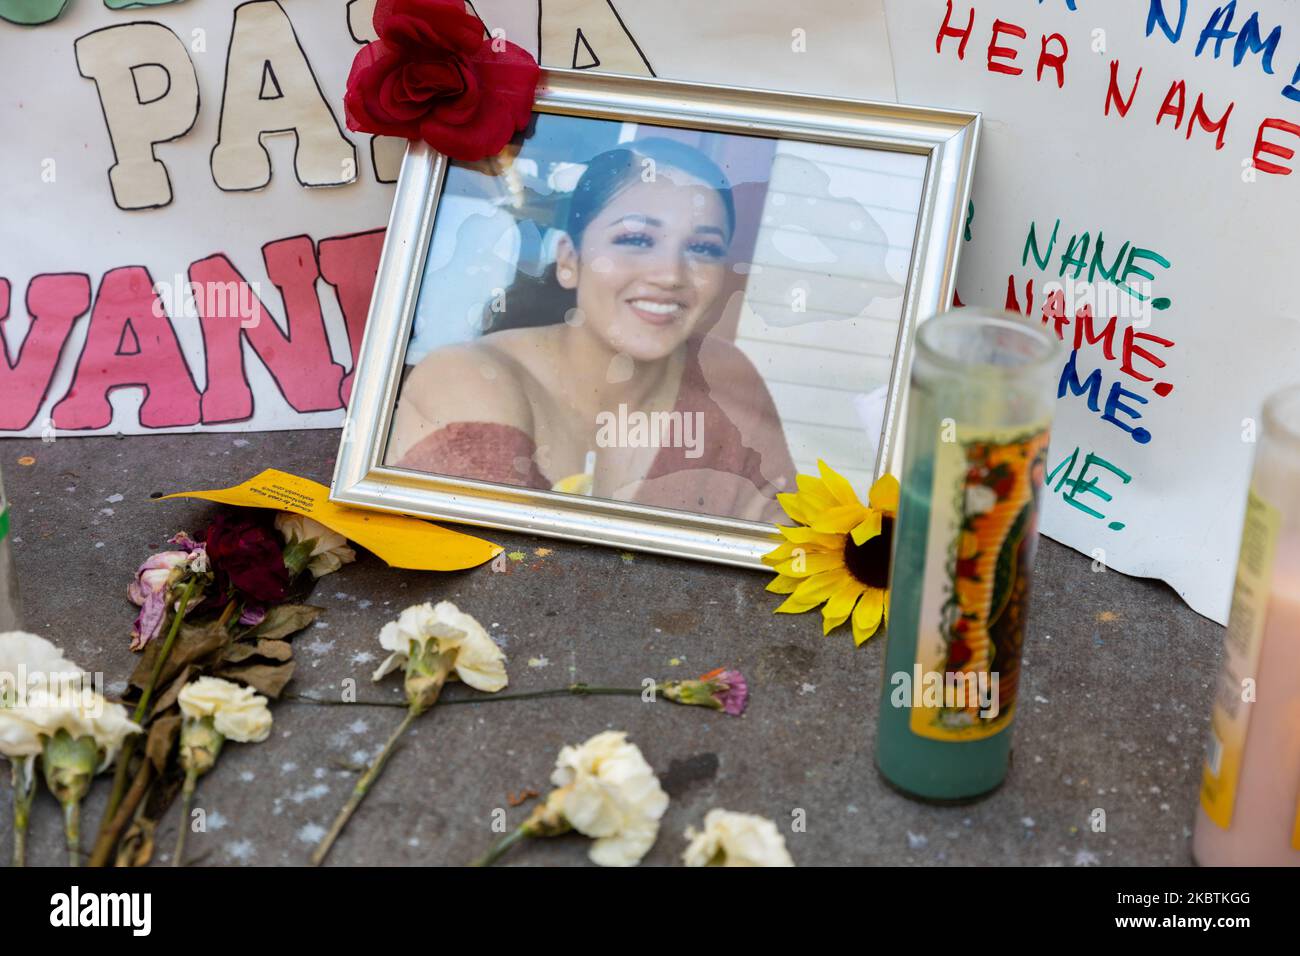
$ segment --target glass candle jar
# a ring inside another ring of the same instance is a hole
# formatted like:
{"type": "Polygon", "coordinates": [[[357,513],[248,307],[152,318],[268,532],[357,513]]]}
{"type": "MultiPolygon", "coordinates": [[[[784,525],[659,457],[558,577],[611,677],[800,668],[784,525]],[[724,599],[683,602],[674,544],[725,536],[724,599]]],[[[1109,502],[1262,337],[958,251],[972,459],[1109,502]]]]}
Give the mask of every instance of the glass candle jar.
{"type": "Polygon", "coordinates": [[[918,330],[907,409],[901,491],[892,561],[885,669],[878,726],[877,765],[887,782],[908,795],[931,801],[960,802],[986,794],[1002,783],[1007,771],[1041,495],[1062,356],[1061,343],[1042,328],[1010,315],[967,308],[923,322],[918,330]]]}
{"type": "Polygon", "coordinates": [[[1265,404],[1241,542],[1235,588],[1225,640],[1225,652],[1212,711],[1210,738],[1193,841],[1193,856],[1200,865],[1300,866],[1300,388],[1299,384],[1274,395],[1265,404]]]}

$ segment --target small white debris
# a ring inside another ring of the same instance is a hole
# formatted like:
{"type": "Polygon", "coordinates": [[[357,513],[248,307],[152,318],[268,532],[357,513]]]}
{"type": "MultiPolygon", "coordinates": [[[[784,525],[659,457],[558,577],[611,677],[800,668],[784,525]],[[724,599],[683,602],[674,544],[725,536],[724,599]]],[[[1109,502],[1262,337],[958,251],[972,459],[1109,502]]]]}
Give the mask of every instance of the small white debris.
{"type": "Polygon", "coordinates": [[[325,796],[329,793],[329,788],[327,784],[319,783],[310,787],[298,790],[292,793],[289,798],[295,804],[300,805],[310,800],[317,800],[325,796]]]}
{"type": "Polygon", "coordinates": [[[248,440],[240,438],[242,439],[235,439],[232,444],[237,448],[241,448],[248,447],[250,443],[248,440]]]}
{"type": "Polygon", "coordinates": [[[533,657],[528,659],[528,666],[532,668],[544,668],[548,666],[550,662],[546,656],[541,656],[539,657],[533,657]]]}
{"type": "Polygon", "coordinates": [[[114,504],[122,502],[125,497],[121,494],[114,494],[107,497],[105,501],[110,504],[114,504]]]}
{"type": "Polygon", "coordinates": [[[909,830],[907,833],[908,844],[910,849],[921,849],[928,845],[928,837],[922,834],[915,834],[909,830]]]}
{"type": "Polygon", "coordinates": [[[1085,849],[1080,849],[1075,854],[1073,860],[1073,865],[1086,867],[1100,865],[1100,859],[1093,853],[1085,849]]]}
{"type": "Polygon", "coordinates": [[[232,859],[241,862],[245,862],[251,859],[255,854],[255,849],[251,841],[244,839],[232,842],[226,845],[224,849],[225,854],[232,859]]]}
{"type": "Polygon", "coordinates": [[[802,682],[799,692],[801,696],[808,694],[816,693],[816,685],[808,682],[802,682]]]}
{"type": "Polygon", "coordinates": [[[311,845],[317,845],[325,836],[327,831],[321,826],[315,823],[309,823],[301,827],[297,832],[297,837],[302,842],[311,845]]]}

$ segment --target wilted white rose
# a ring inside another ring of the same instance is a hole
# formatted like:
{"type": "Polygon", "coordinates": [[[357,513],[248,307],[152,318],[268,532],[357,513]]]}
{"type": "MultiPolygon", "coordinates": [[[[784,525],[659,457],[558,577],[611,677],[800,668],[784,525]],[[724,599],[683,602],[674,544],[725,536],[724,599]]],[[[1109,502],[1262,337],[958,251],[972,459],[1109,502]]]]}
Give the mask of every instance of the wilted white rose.
{"type": "Polygon", "coordinates": [[[374,673],[372,679],[377,681],[396,670],[404,668],[411,654],[412,643],[421,652],[429,641],[435,641],[438,654],[454,653],[452,673],[462,681],[475,689],[491,693],[499,691],[507,685],[508,679],[504,663],[505,655],[475,618],[459,609],[450,601],[441,601],[436,606],[427,603],[410,607],[403,611],[397,620],[385,625],[378,636],[381,646],[392,653],[374,673]]]}
{"type": "Polygon", "coordinates": [[[355,561],[356,555],[345,537],[308,517],[288,512],[279,512],[275,519],[275,526],[284,538],[288,547],[308,541],[314,542],[305,566],[316,579],[336,571],[343,565],[355,561]]]}
{"type": "Polygon", "coordinates": [[[552,796],[555,808],[577,831],[596,839],[588,855],[593,862],[606,866],[629,866],[637,864],[651,848],[658,834],[659,822],[668,807],[668,799],[653,770],[636,745],[628,742],[625,732],[608,731],[596,735],[580,746],[566,746],[560,751],[551,780],[558,789],[552,796]]]}
{"type": "Polygon", "coordinates": [[[688,828],[684,834],[690,842],[683,854],[683,861],[687,866],[770,867],[791,867],[795,865],[786,848],[784,839],[774,822],[757,815],[714,809],[706,814],[703,832],[688,828]]]}
{"type": "Polygon", "coordinates": [[[212,716],[214,729],[226,738],[243,743],[264,741],[269,737],[272,725],[272,716],[265,697],[258,694],[251,688],[218,678],[203,676],[186,685],[179,694],[178,702],[183,715],[191,720],[212,716]]]}

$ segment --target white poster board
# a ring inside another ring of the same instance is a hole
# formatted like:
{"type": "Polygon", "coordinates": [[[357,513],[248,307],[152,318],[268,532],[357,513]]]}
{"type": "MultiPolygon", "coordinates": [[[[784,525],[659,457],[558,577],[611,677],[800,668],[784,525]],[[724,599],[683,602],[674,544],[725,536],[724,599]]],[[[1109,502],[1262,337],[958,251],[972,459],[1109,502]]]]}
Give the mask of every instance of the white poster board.
{"type": "Polygon", "coordinates": [[[887,8],[900,99],[981,111],[986,119],[958,290],[963,302],[1011,308],[1043,321],[1066,341],[1072,359],[1063,371],[1051,450],[1042,531],[1094,558],[1094,567],[1165,579],[1197,612],[1226,623],[1261,405],[1270,391],[1300,380],[1300,307],[1293,293],[1300,196],[1300,14],[1296,4],[1163,0],[1057,0],[1049,3],[889,0],[887,8]]]}

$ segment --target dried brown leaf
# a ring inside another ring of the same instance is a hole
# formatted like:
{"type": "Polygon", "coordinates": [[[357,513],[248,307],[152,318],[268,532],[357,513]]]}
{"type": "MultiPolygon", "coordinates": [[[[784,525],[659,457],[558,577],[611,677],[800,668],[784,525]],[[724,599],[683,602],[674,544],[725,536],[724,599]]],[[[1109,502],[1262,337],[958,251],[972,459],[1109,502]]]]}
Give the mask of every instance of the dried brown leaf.
{"type": "MultiPolygon", "coordinates": [[[[231,640],[231,636],[225,625],[214,620],[199,624],[183,624],[160,674],[158,686],[165,685],[187,665],[193,664],[200,667],[218,660],[223,649],[231,640]]],[[[147,684],[159,655],[165,643],[165,638],[158,638],[149,643],[130,679],[131,684],[143,690],[147,684]]]]}
{"type": "Polygon", "coordinates": [[[234,666],[222,666],[217,669],[216,676],[246,684],[261,693],[273,699],[277,699],[292,676],[295,666],[293,661],[280,664],[246,664],[234,666]]]}
{"type": "Polygon", "coordinates": [[[179,732],[182,720],[180,714],[176,714],[154,720],[149,728],[145,751],[146,756],[159,774],[163,773],[179,732]]]}
{"type": "Polygon", "coordinates": [[[279,662],[286,662],[291,660],[293,656],[292,646],[286,641],[258,639],[255,650],[256,654],[264,658],[279,662]]]}
{"type": "Polygon", "coordinates": [[[263,622],[250,631],[250,636],[267,640],[277,640],[289,637],[311,625],[324,612],[323,608],[300,604],[285,604],[270,608],[263,622]]]}

